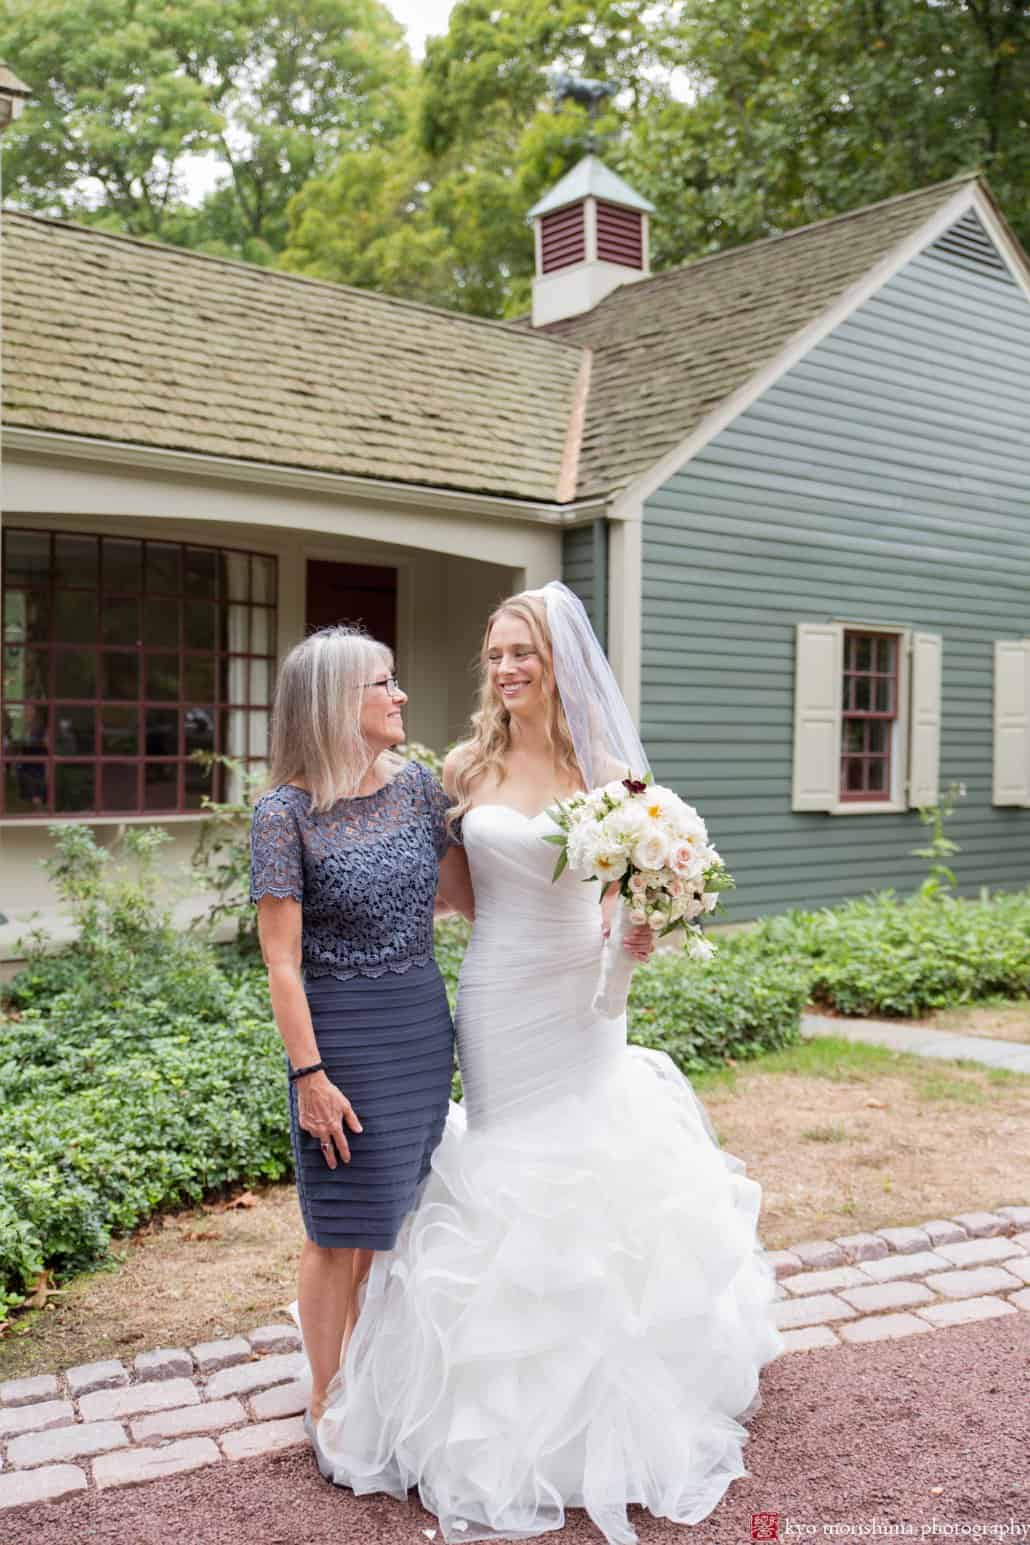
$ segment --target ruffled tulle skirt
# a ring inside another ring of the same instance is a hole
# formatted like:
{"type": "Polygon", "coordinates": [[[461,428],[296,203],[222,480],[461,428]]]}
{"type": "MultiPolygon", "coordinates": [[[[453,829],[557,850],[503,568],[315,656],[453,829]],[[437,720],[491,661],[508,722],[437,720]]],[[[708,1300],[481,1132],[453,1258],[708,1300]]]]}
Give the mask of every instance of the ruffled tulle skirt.
{"type": "Polygon", "coordinates": [[[385,1492],[402,1499],[414,1485],[426,1507],[438,1516],[445,1542],[530,1538],[562,1527],[567,1507],[584,1507],[611,1545],[636,1541],[626,1506],[640,1503],[657,1516],[690,1525],[706,1517],[744,1468],[745,1421],[759,1408],[759,1370],[783,1348],[769,1312],[776,1285],[756,1235],[761,1189],[717,1143],[690,1085],[662,1053],[627,1046],[602,1082],[510,1123],[470,1130],[461,1107],[453,1105],[429,1175],[392,1251],[376,1256],[355,1334],[318,1434],[338,1481],[359,1493],[385,1492]]]}

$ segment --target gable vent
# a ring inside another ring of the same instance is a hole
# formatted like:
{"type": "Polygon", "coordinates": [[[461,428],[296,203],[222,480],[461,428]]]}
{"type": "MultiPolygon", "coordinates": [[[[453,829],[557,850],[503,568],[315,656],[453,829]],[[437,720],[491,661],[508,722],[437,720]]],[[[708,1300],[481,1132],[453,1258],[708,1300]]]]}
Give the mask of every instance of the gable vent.
{"type": "Polygon", "coordinates": [[[597,232],[597,257],[601,260],[639,269],[643,268],[643,222],[641,212],[598,200],[596,208],[597,232]]]}
{"type": "Polygon", "coordinates": [[[586,254],[585,218],[585,205],[581,202],[544,215],[540,223],[541,255],[541,267],[544,274],[584,261],[586,254]]]}
{"type": "Polygon", "coordinates": [[[982,273],[1010,283],[1014,281],[1004,260],[975,212],[969,211],[929,248],[930,255],[960,267],[982,273]]]}

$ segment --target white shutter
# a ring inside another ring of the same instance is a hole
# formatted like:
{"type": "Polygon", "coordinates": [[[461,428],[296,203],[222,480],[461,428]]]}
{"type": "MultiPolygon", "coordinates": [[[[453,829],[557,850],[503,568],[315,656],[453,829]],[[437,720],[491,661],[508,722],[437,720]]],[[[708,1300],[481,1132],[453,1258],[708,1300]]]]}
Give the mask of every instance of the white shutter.
{"type": "Polygon", "coordinates": [[[940,635],[916,632],[912,639],[910,691],[908,806],[916,807],[937,805],[939,796],[939,756],[941,716],[942,640],[940,635]]]}
{"type": "Polygon", "coordinates": [[[1005,806],[1030,806],[1030,642],[1023,640],[994,642],[994,719],[993,804],[1005,806]]]}
{"type": "Polygon", "coordinates": [[[839,795],[842,685],[842,626],[834,624],[798,624],[796,631],[793,784],[792,809],[802,811],[828,810],[837,803],[839,795]]]}

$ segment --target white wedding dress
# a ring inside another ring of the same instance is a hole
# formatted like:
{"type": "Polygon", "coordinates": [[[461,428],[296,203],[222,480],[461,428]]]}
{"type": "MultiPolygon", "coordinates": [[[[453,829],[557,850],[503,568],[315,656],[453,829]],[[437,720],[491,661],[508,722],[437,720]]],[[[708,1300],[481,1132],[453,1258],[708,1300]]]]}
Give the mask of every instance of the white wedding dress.
{"type": "Polygon", "coordinates": [[[696,1523],[710,1513],[743,1466],[744,1419],[757,1410],[759,1369],[783,1349],[770,1315],[775,1279],[756,1236],[761,1191],[738,1160],[721,1151],[690,1085],[665,1055],[626,1044],[626,1019],[598,1019],[591,1011],[601,948],[599,891],[568,872],[551,884],[556,849],[543,840],[550,819],[487,803],[465,815],[464,835],[476,897],[476,922],[461,974],[456,1021],[465,1102],[453,1106],[432,1169],[392,1251],[376,1255],[355,1333],[317,1436],[338,1481],[360,1494],[382,1491],[403,1499],[414,1485],[448,1541],[524,1539],[562,1528],[567,1507],[584,1507],[610,1545],[636,1541],[626,1510],[633,1503],[679,1523],[696,1523]]]}

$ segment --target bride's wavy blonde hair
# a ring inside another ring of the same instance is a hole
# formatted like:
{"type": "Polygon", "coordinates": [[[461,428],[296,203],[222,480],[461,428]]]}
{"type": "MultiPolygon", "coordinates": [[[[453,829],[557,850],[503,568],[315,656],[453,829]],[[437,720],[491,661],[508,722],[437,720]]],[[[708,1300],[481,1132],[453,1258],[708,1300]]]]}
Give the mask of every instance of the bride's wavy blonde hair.
{"type": "Polygon", "coordinates": [[[547,704],[546,731],[557,769],[579,783],[581,775],[564,709],[556,685],[545,601],[524,591],[504,600],[488,618],[480,653],[480,678],[478,706],[472,715],[470,736],[453,749],[451,762],[455,803],[447,810],[447,825],[454,825],[470,807],[472,788],[486,774],[494,774],[499,785],[506,776],[505,758],[511,746],[511,715],[490,680],[488,656],[492,629],[503,616],[514,616],[524,622],[544,666],[542,687],[547,704]]]}
{"type": "MultiPolygon", "coordinates": [[[[338,799],[354,795],[370,765],[372,752],[360,730],[367,683],[394,668],[392,650],[356,627],[330,626],[313,633],[292,648],[279,666],[273,705],[268,789],[287,783],[306,783],[314,811],[328,810],[338,799]]],[[[377,758],[376,767],[390,778],[399,770],[405,759],[388,750],[377,758]]]]}

